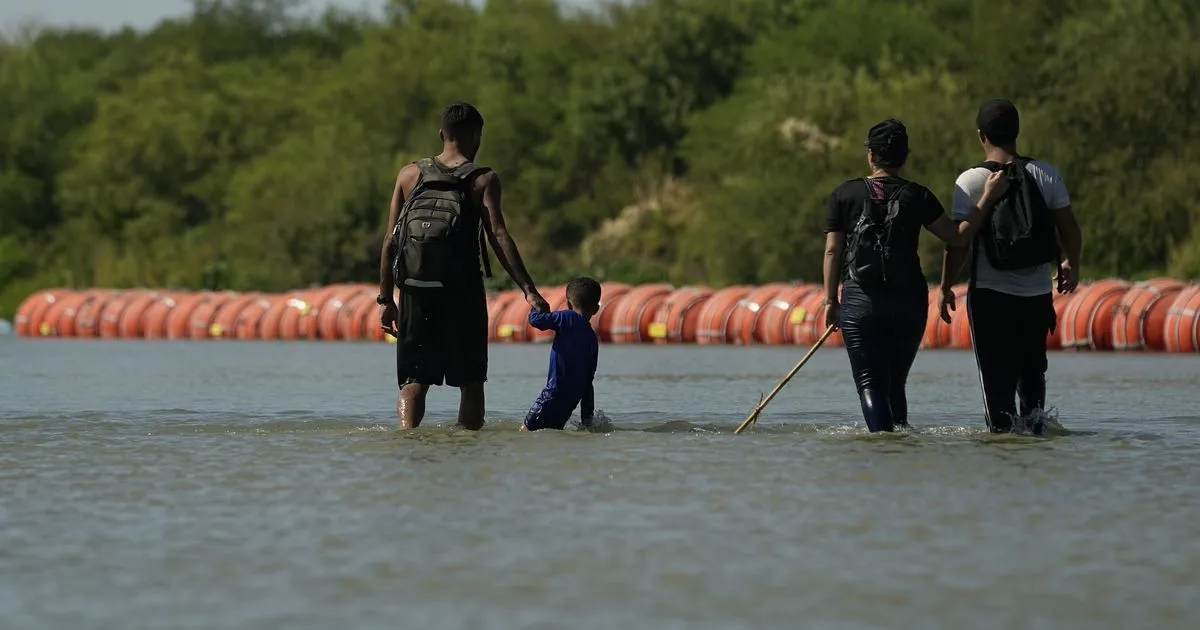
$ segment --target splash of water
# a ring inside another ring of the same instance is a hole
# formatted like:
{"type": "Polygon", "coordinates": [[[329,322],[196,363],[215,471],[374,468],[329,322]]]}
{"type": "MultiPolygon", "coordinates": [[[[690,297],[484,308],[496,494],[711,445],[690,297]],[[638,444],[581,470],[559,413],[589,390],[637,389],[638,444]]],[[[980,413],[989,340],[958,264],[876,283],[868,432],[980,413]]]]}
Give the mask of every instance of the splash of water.
{"type": "Polygon", "coordinates": [[[582,422],[578,419],[573,418],[569,423],[575,431],[585,431],[597,433],[608,433],[614,431],[615,428],[611,421],[606,415],[603,410],[598,409],[594,411],[592,425],[590,426],[583,426],[582,422]]]}
{"type": "Polygon", "coordinates": [[[1057,408],[1052,407],[1046,410],[1035,408],[1027,416],[1013,415],[1012,433],[1020,435],[1047,436],[1052,435],[1066,435],[1070,433],[1059,421],[1057,408]]]}

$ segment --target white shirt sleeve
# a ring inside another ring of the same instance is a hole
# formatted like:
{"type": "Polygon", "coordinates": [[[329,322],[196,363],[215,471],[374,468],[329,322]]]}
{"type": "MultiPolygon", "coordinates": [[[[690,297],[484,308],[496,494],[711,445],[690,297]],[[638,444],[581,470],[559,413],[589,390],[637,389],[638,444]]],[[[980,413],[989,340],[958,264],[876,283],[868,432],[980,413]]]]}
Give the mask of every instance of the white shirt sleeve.
{"type": "Polygon", "coordinates": [[[970,169],[960,174],[955,183],[955,187],[952,196],[952,219],[958,221],[967,220],[982,194],[983,185],[986,181],[986,176],[981,178],[976,171],[981,170],[986,173],[986,169],[970,169]]]}
{"type": "Polygon", "coordinates": [[[1030,164],[1036,168],[1031,169],[1049,209],[1059,209],[1071,205],[1070,197],[1066,185],[1058,171],[1052,166],[1039,160],[1030,164]]]}

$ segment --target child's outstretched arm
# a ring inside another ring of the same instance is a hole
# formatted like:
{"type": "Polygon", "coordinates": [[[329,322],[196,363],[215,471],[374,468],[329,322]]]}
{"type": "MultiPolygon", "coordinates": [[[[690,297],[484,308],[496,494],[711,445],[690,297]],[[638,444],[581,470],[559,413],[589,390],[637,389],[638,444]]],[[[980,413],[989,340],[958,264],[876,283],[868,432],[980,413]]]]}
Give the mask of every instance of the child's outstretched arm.
{"type": "Polygon", "coordinates": [[[559,329],[560,315],[554,312],[539,312],[531,308],[528,321],[531,326],[539,330],[551,330],[556,331],[559,329]]]}

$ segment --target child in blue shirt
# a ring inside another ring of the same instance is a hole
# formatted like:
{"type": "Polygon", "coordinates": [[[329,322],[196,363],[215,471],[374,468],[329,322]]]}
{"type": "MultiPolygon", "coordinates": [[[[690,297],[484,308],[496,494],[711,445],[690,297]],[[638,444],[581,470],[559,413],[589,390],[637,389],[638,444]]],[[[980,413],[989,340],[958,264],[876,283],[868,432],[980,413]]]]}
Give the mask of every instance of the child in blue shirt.
{"type": "Polygon", "coordinates": [[[580,406],[582,424],[586,427],[592,425],[594,409],[593,379],[597,368],[598,339],[589,322],[599,309],[601,287],[596,280],[580,276],[567,283],[566,293],[568,310],[541,313],[531,310],[528,320],[531,326],[540,330],[554,330],[555,334],[551,349],[547,383],[528,413],[522,426],[521,431],[534,431],[542,429],[563,429],[577,406],[580,406]]]}

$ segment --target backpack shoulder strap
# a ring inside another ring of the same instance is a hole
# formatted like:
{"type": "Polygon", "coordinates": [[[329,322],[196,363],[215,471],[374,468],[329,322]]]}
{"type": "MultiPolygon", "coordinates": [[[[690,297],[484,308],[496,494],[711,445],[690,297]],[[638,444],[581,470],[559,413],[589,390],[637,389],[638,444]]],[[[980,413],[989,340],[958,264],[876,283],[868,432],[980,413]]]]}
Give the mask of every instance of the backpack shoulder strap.
{"type": "Polygon", "coordinates": [[[474,162],[468,161],[454,168],[451,172],[454,176],[464,181],[470,181],[475,175],[485,173],[492,169],[489,167],[476,164],[474,162]]]}
{"type": "Polygon", "coordinates": [[[905,180],[903,182],[892,195],[889,196],[888,201],[892,201],[899,200],[900,196],[906,191],[912,182],[905,180]]]}
{"type": "Polygon", "coordinates": [[[974,165],[972,168],[984,168],[990,171],[995,172],[1002,169],[1005,166],[999,162],[989,160],[974,165]]]}
{"type": "Polygon", "coordinates": [[[469,166],[474,166],[471,162],[467,162],[451,170],[445,170],[432,158],[424,158],[415,162],[420,170],[421,176],[417,186],[414,187],[414,190],[423,184],[432,183],[437,183],[455,186],[461,185],[463,178],[459,175],[459,171],[469,166]]]}
{"type": "Polygon", "coordinates": [[[417,181],[410,192],[409,197],[410,201],[429,184],[433,183],[448,184],[453,185],[457,183],[456,179],[439,168],[432,158],[423,158],[412,162],[419,168],[419,176],[417,181]]]}
{"type": "Polygon", "coordinates": [[[905,180],[899,187],[887,200],[887,212],[884,219],[886,223],[890,224],[896,219],[900,212],[901,206],[901,196],[909,187],[911,182],[905,180]]]}
{"type": "MultiPolygon", "coordinates": [[[[492,171],[490,167],[479,165],[471,161],[467,161],[452,170],[452,175],[455,176],[468,194],[470,186],[476,176],[492,171]]],[[[479,221],[477,238],[478,238],[480,256],[485,277],[489,278],[493,277],[488,250],[488,242],[483,221],[479,221]]],[[[483,208],[477,209],[482,215],[483,208]]]]}

